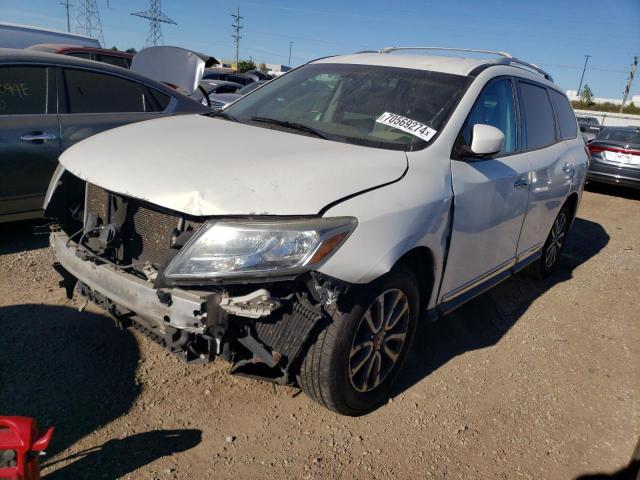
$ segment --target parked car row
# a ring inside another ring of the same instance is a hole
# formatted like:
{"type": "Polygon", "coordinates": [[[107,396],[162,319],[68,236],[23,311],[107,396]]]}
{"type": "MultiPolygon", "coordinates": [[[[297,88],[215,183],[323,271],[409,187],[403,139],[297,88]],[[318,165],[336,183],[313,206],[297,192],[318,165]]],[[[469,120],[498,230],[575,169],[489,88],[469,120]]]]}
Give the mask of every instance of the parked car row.
{"type": "Polygon", "coordinates": [[[242,73],[228,72],[224,70],[216,69],[206,69],[203,75],[203,80],[224,80],[238,83],[244,86],[259,81],[271,80],[273,77],[266,73],[256,70],[252,70],[242,73]]]}
{"type": "Polygon", "coordinates": [[[216,92],[209,95],[210,103],[210,107],[215,111],[223,109],[243,96],[269,82],[271,80],[259,80],[240,88],[234,92],[216,92]]]}

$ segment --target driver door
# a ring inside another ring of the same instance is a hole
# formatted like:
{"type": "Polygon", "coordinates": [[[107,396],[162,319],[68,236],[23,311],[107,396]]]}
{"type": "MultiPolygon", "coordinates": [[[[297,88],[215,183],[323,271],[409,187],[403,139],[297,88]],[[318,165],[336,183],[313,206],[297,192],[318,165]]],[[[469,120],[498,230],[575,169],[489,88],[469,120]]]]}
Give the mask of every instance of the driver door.
{"type": "Polygon", "coordinates": [[[500,77],[490,81],[480,94],[461,131],[459,141],[466,145],[471,145],[473,126],[477,124],[486,124],[496,127],[504,133],[505,139],[502,151],[496,156],[489,158],[462,157],[451,161],[454,208],[452,233],[440,300],[446,312],[447,301],[452,308],[480,290],[487,289],[506,275],[508,270],[515,262],[518,241],[528,204],[528,187],[530,180],[530,164],[526,155],[518,153],[518,117],[516,112],[515,87],[510,77],[500,77]]]}

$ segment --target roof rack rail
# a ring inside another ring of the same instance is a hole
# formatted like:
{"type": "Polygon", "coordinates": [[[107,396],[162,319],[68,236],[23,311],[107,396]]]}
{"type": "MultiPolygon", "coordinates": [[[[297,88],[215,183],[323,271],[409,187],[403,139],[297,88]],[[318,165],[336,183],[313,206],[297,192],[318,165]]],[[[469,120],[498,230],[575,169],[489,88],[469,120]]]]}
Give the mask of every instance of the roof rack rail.
{"type": "Polygon", "coordinates": [[[440,47],[426,46],[424,47],[387,47],[380,50],[380,53],[389,53],[400,50],[430,50],[445,51],[466,52],[487,54],[499,56],[496,62],[497,65],[510,65],[524,67],[542,76],[549,81],[553,82],[552,76],[538,66],[521,60],[513,56],[507,52],[486,50],[470,49],[447,47],[440,47]]]}
{"type": "Polygon", "coordinates": [[[485,50],[471,49],[448,47],[420,46],[416,47],[386,47],[381,50],[380,53],[389,53],[394,51],[403,50],[428,50],[451,51],[469,52],[476,53],[491,54],[503,57],[512,58],[514,57],[506,52],[485,50]]]}

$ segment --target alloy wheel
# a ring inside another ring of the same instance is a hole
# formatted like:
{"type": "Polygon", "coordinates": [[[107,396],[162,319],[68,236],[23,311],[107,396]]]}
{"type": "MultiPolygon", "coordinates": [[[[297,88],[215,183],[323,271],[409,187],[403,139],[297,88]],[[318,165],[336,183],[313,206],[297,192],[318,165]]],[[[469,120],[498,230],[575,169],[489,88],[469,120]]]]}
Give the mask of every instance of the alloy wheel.
{"type": "Polygon", "coordinates": [[[566,213],[561,212],[556,219],[550,233],[549,243],[545,255],[545,265],[547,269],[551,269],[556,262],[560,254],[566,233],[567,221],[566,213]]]}
{"type": "Polygon", "coordinates": [[[402,291],[397,289],[390,289],[377,296],[362,317],[356,331],[349,355],[349,377],[352,385],[358,392],[368,392],[379,386],[394,368],[403,350],[409,327],[410,312],[408,299],[402,291]]]}

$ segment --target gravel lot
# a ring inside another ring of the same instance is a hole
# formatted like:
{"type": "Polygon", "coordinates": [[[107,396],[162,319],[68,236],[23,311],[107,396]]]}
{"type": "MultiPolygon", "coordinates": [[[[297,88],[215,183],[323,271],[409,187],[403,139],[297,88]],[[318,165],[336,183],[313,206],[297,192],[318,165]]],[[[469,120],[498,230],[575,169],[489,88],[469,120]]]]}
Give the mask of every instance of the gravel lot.
{"type": "Polygon", "coordinates": [[[595,187],[585,193],[559,273],[542,283],[519,274],[438,323],[423,325],[407,372],[401,378],[394,400],[364,418],[341,418],[319,407],[296,390],[230,376],[224,361],[202,366],[186,366],[138,333],[117,330],[108,318],[92,307],[79,314],[79,301],[65,300],[44,238],[30,235],[31,223],[0,225],[0,372],[0,413],[35,416],[44,424],[56,424],[57,430],[43,470],[47,479],[295,478],[316,479],[360,478],[571,479],[602,473],[622,478],[640,434],[640,194],[616,188],[595,187]]]}

